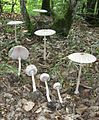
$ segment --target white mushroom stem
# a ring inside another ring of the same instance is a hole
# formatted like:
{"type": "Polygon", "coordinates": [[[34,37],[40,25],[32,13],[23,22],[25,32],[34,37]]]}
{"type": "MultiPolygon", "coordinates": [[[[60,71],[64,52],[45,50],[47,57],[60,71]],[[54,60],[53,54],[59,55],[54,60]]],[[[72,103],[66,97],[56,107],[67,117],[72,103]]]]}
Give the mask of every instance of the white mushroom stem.
{"type": "Polygon", "coordinates": [[[44,60],[46,60],[46,41],[47,39],[45,35],[43,39],[44,41],[44,60]]]}
{"type": "Polygon", "coordinates": [[[46,91],[46,95],[48,102],[52,102],[51,101],[49,94],[49,91],[47,81],[45,81],[46,91]]]}
{"type": "Polygon", "coordinates": [[[16,24],[15,26],[15,41],[17,44],[17,40],[16,29],[16,24]]]}
{"type": "Polygon", "coordinates": [[[19,63],[18,74],[18,76],[20,76],[21,68],[21,58],[19,57],[18,59],[19,63]]]}
{"type": "Polygon", "coordinates": [[[77,82],[75,92],[73,93],[78,94],[79,92],[80,79],[82,68],[82,64],[80,64],[80,69],[79,70],[77,82]]]}
{"type": "Polygon", "coordinates": [[[36,90],[36,86],[34,77],[34,73],[32,71],[32,80],[33,92],[37,91],[36,90]]]}
{"type": "Polygon", "coordinates": [[[60,93],[59,89],[57,87],[57,91],[60,103],[63,103],[60,93]]]}

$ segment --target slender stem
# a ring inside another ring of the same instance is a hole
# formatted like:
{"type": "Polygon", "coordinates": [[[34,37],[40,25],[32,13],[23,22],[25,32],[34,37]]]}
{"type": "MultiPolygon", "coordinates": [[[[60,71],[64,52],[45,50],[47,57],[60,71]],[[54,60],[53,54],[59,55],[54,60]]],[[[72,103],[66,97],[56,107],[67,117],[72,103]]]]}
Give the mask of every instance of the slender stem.
{"type": "Polygon", "coordinates": [[[79,93],[79,89],[80,81],[81,72],[82,68],[82,64],[80,64],[80,69],[79,70],[77,82],[75,92],[73,93],[78,94],[79,93]]]}
{"type": "Polygon", "coordinates": [[[34,73],[32,71],[32,82],[33,92],[37,91],[36,90],[35,80],[34,77],[34,73]]]}
{"type": "Polygon", "coordinates": [[[52,102],[51,101],[49,94],[49,91],[47,81],[45,81],[46,91],[46,95],[48,102],[52,102]]]}
{"type": "Polygon", "coordinates": [[[43,39],[44,41],[44,60],[46,60],[46,41],[47,39],[45,35],[43,39]]]}
{"type": "Polygon", "coordinates": [[[18,74],[18,76],[20,76],[21,70],[21,58],[19,56],[18,60],[19,62],[18,74]]]}
{"type": "Polygon", "coordinates": [[[15,26],[15,41],[17,44],[17,40],[16,29],[16,24],[15,26]]]}
{"type": "Polygon", "coordinates": [[[60,103],[63,103],[60,93],[59,89],[57,87],[57,91],[60,103]]]}

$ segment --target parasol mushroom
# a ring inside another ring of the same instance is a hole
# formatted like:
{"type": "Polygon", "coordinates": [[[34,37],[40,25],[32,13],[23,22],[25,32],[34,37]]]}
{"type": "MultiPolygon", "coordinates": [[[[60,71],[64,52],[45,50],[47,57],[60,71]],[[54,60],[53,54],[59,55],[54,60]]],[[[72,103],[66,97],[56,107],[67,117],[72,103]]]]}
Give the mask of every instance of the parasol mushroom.
{"type": "Polygon", "coordinates": [[[42,30],[38,30],[33,33],[38,36],[43,36],[44,38],[43,37],[44,43],[44,60],[46,60],[46,43],[47,39],[46,36],[50,36],[56,33],[57,32],[51,29],[40,29],[42,30]]]}
{"type": "Polygon", "coordinates": [[[19,45],[17,46],[16,46],[10,49],[9,53],[9,57],[11,57],[13,59],[18,59],[19,63],[18,74],[18,76],[20,76],[21,68],[21,59],[25,60],[26,59],[27,59],[29,55],[29,51],[27,50],[28,49],[20,45],[19,45]]]}
{"type": "Polygon", "coordinates": [[[96,57],[93,55],[86,53],[72,53],[74,54],[70,54],[68,57],[70,60],[75,62],[79,63],[80,69],[79,70],[77,82],[75,92],[73,93],[77,94],[79,93],[79,92],[80,78],[83,65],[83,64],[92,63],[96,61],[96,57]]]}
{"type": "Polygon", "coordinates": [[[17,40],[16,29],[16,25],[22,24],[24,22],[20,21],[11,21],[6,24],[8,25],[14,25],[15,27],[15,41],[17,44],[17,40]]]}
{"type": "Polygon", "coordinates": [[[49,90],[47,82],[48,80],[49,82],[50,78],[49,74],[45,73],[42,73],[40,76],[40,80],[43,82],[45,82],[46,90],[46,95],[48,102],[52,102],[51,101],[49,94],[49,90]]]}
{"type": "Polygon", "coordinates": [[[53,86],[53,88],[57,90],[58,95],[60,103],[63,103],[60,93],[60,88],[61,90],[62,86],[59,82],[56,82],[53,86]]]}
{"type": "Polygon", "coordinates": [[[34,12],[45,13],[47,12],[47,10],[41,9],[33,9],[34,12]]]}
{"type": "Polygon", "coordinates": [[[35,65],[30,65],[26,67],[26,73],[28,76],[32,76],[32,80],[33,92],[37,91],[36,90],[36,88],[34,76],[37,72],[37,69],[35,65]]]}

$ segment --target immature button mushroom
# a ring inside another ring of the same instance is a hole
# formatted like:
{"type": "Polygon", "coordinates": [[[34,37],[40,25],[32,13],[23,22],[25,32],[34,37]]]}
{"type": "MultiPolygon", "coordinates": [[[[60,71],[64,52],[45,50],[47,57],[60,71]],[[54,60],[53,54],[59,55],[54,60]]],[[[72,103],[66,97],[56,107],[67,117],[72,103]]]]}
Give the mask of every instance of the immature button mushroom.
{"type": "Polygon", "coordinates": [[[46,90],[46,95],[48,102],[52,102],[51,101],[49,94],[49,91],[47,81],[51,80],[50,79],[50,78],[49,74],[45,73],[44,73],[40,75],[40,80],[43,82],[45,82],[46,90]]]}
{"type": "Polygon", "coordinates": [[[15,27],[15,41],[17,44],[17,40],[16,29],[16,25],[22,24],[24,22],[20,21],[11,21],[6,24],[8,25],[14,25],[15,27]]]}
{"type": "Polygon", "coordinates": [[[57,32],[51,29],[40,29],[42,30],[38,30],[33,33],[38,36],[43,36],[44,38],[43,37],[44,43],[44,57],[43,57],[45,61],[46,59],[46,43],[47,39],[46,36],[50,36],[56,33],[57,32]]]}
{"type": "Polygon", "coordinates": [[[11,57],[13,59],[18,59],[19,63],[18,74],[18,76],[20,76],[21,68],[21,59],[25,60],[26,59],[27,59],[29,55],[29,51],[27,50],[28,49],[20,45],[19,45],[17,46],[16,46],[10,49],[9,53],[9,57],[11,57]]]}
{"type": "Polygon", "coordinates": [[[75,62],[79,63],[80,69],[78,75],[78,77],[75,91],[74,93],[76,94],[80,93],[79,92],[78,88],[79,90],[80,81],[81,72],[83,65],[84,64],[91,63],[96,61],[96,57],[90,54],[86,53],[72,53],[74,54],[70,54],[68,57],[70,60],[75,62]]]}
{"type": "Polygon", "coordinates": [[[60,103],[63,103],[60,93],[60,88],[61,90],[62,86],[59,82],[56,82],[53,86],[53,88],[57,90],[58,95],[60,103]]]}
{"type": "Polygon", "coordinates": [[[26,67],[26,73],[28,76],[32,76],[32,80],[33,92],[37,91],[36,90],[36,86],[34,76],[37,72],[37,69],[35,65],[30,65],[26,67]]]}

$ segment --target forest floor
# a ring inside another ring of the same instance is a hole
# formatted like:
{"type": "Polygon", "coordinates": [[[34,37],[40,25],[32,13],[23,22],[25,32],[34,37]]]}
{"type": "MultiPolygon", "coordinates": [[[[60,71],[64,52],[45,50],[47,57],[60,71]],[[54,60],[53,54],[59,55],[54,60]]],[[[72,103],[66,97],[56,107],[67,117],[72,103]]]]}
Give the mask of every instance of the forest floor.
{"type": "Polygon", "coordinates": [[[21,77],[17,76],[18,61],[12,60],[8,55],[9,50],[14,46],[17,45],[14,41],[14,33],[13,26],[7,26],[7,22],[14,19],[21,20],[21,16],[5,14],[1,16],[0,23],[0,120],[99,120],[99,27],[92,27],[82,19],[74,21],[70,31],[68,37],[63,37],[56,33],[54,36],[48,37],[47,44],[47,60],[45,64],[43,57],[43,38],[38,36],[28,37],[24,27],[24,24],[17,27],[17,35],[19,43],[28,49],[30,53],[29,57],[26,61],[22,61],[22,66],[21,77]],[[89,64],[84,65],[82,72],[81,78],[81,82],[79,90],[81,92],[77,95],[75,95],[74,92],[76,86],[76,82],[79,68],[79,64],[73,63],[69,64],[69,59],[66,57],[70,54],[76,52],[85,52],[90,53],[96,56],[97,60],[95,63],[89,64]],[[35,79],[37,88],[37,91],[33,93],[32,90],[32,84],[31,77],[28,77],[25,73],[26,66],[30,64],[35,64],[38,70],[37,75],[35,75],[35,79]],[[45,85],[39,79],[40,73],[47,72],[50,76],[50,80],[48,84],[50,91],[50,96],[52,101],[51,103],[47,103],[45,85]],[[59,101],[56,90],[53,89],[53,84],[58,81],[62,84],[61,95],[63,102],[61,105],[59,101]],[[29,105],[29,110],[28,108],[29,105]]]}

